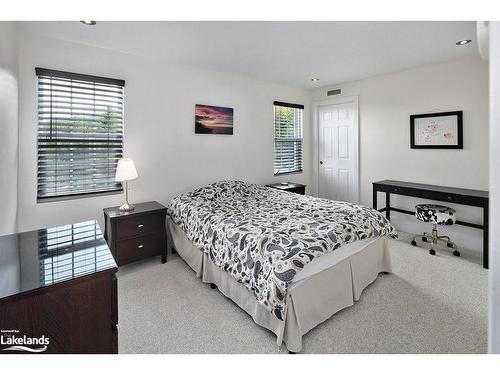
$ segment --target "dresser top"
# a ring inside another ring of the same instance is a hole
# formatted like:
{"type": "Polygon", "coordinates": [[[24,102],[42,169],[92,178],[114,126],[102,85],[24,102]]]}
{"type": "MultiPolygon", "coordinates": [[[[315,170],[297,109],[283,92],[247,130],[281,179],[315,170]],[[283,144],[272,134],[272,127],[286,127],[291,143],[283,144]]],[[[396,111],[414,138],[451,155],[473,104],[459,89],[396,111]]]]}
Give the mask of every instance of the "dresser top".
{"type": "Polygon", "coordinates": [[[95,220],[14,234],[4,236],[0,236],[0,299],[21,293],[56,284],[103,271],[117,269],[115,261],[103,237],[98,223],[95,220]]]}
{"type": "Polygon", "coordinates": [[[166,211],[166,207],[159,203],[155,201],[150,201],[134,204],[134,210],[125,212],[120,211],[118,206],[114,207],[105,208],[104,211],[105,215],[111,218],[130,216],[141,214],[154,212],[159,211],[166,211]]]}
{"type": "Polygon", "coordinates": [[[404,188],[410,188],[415,189],[432,191],[462,195],[478,197],[483,198],[488,198],[489,194],[488,191],[467,189],[453,187],[449,187],[416,183],[400,181],[392,180],[383,180],[381,181],[373,182],[373,184],[380,185],[385,185],[404,188]]]}

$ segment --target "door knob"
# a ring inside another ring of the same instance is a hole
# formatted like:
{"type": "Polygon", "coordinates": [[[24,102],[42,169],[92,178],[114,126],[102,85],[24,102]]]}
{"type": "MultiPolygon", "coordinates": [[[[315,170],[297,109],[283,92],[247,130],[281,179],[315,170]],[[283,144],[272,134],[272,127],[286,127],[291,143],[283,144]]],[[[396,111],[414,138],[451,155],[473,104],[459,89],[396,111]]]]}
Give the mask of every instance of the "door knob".
{"type": "Polygon", "coordinates": [[[323,165],[323,161],[318,162],[321,164],[319,165],[323,165]]]}

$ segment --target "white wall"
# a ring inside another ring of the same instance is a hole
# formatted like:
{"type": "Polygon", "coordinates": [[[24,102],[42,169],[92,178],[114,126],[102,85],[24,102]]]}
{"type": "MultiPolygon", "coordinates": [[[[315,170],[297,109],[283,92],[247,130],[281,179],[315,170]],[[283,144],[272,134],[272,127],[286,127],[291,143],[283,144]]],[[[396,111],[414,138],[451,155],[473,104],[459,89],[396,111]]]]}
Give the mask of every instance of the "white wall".
{"type": "MultiPolygon", "coordinates": [[[[286,179],[311,185],[310,158],[310,132],[308,123],[304,123],[304,173],[277,178],[273,177],[273,100],[308,104],[310,95],[307,91],[241,77],[183,66],[171,65],[159,61],[66,42],[40,38],[30,35],[23,35],[20,42],[19,67],[20,97],[19,146],[19,226],[22,230],[59,224],[98,217],[102,221],[102,208],[122,204],[123,195],[115,195],[36,204],[36,158],[37,110],[35,66],[125,79],[125,155],[134,159],[140,179],[130,182],[130,198],[132,202],[155,200],[165,204],[175,195],[220,179],[239,179],[259,183],[269,183],[286,179]],[[194,107],[196,103],[234,107],[234,136],[194,135],[194,107]]],[[[310,117],[306,107],[305,120],[310,117]]]]}
{"type": "Polygon", "coordinates": [[[489,352],[500,354],[500,254],[499,250],[500,236],[500,155],[498,151],[498,146],[500,143],[500,22],[490,22],[490,47],[489,51],[490,73],[490,132],[491,136],[490,141],[490,174],[491,178],[490,185],[490,267],[489,282],[490,286],[489,305],[489,352]]]}
{"type": "Polygon", "coordinates": [[[16,27],[13,22],[0,22],[0,139],[2,142],[0,149],[0,197],[2,197],[0,220],[0,235],[12,233],[16,231],[17,217],[17,176],[18,154],[18,91],[17,68],[17,36],[16,27]]]}
{"type": "MultiPolygon", "coordinates": [[[[19,71],[20,97],[19,139],[19,184],[18,215],[19,229],[23,230],[98,217],[102,222],[102,207],[122,204],[123,194],[49,203],[36,204],[36,78],[33,69],[38,66],[125,79],[125,154],[135,160],[140,178],[131,184],[131,201],[157,200],[165,204],[176,194],[219,179],[242,179],[259,183],[289,180],[308,184],[308,193],[314,193],[311,165],[316,166],[311,157],[312,130],[308,123],[310,99],[325,99],[325,89],[319,89],[312,92],[226,74],[177,65],[170,65],[159,61],[61,41],[23,35],[20,42],[19,71]],[[275,99],[306,104],[304,144],[304,173],[277,178],[273,177],[272,103],[275,99]],[[235,134],[230,136],[194,135],[194,103],[230,106],[235,109],[235,134]]],[[[393,179],[477,189],[488,189],[488,77],[487,64],[474,57],[338,85],[343,88],[344,95],[360,95],[360,196],[362,204],[371,205],[371,182],[383,179],[393,179]],[[464,150],[412,150],[409,146],[409,114],[449,110],[464,110],[464,150]]],[[[482,245],[481,232],[468,227],[440,228],[452,236],[462,249],[480,252],[482,245]]],[[[392,213],[397,228],[410,232],[418,232],[430,229],[410,216],[392,213]]],[[[481,223],[481,210],[456,206],[460,218],[481,223]]],[[[417,201],[406,198],[394,198],[394,206],[410,209],[417,201]]]]}
{"type": "MultiPolygon", "coordinates": [[[[389,179],[484,190],[488,188],[488,64],[474,56],[463,59],[348,83],[330,86],[328,88],[342,87],[344,96],[359,95],[360,111],[360,202],[372,206],[372,182],[385,179],[389,179]],[[412,114],[464,110],[464,150],[426,150],[410,149],[410,135],[409,116],[412,114]]],[[[476,229],[454,226],[440,229],[453,237],[461,248],[478,252],[482,251],[482,233],[476,229]]],[[[393,221],[399,229],[410,232],[420,232],[431,228],[408,215],[392,213],[393,221]]],[[[482,214],[480,209],[454,206],[460,219],[480,223],[482,214]]],[[[424,201],[393,196],[394,207],[412,209],[415,203],[424,201]]],[[[326,88],[312,91],[312,101],[326,99],[326,88]]],[[[385,206],[382,194],[379,195],[379,207],[385,206]]]]}

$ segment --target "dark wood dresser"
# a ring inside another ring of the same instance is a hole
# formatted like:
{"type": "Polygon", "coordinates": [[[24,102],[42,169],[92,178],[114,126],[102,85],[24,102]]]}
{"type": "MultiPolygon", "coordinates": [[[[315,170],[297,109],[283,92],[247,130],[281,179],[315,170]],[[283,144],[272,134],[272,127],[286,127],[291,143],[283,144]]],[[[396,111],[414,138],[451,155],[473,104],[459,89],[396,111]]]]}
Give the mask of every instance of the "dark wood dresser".
{"type": "Polygon", "coordinates": [[[84,222],[0,237],[0,353],[118,353],[118,334],[117,330],[118,318],[116,264],[96,221],[84,222]]]}
{"type": "Polygon", "coordinates": [[[276,183],[272,184],[269,184],[265,186],[285,191],[293,192],[298,194],[305,195],[305,189],[307,185],[300,184],[296,183],[289,183],[286,185],[284,185],[280,183],[276,183]]]}
{"type": "Polygon", "coordinates": [[[155,201],[136,204],[133,211],[125,212],[121,212],[118,207],[113,207],[104,209],[105,226],[105,238],[118,265],[119,266],[145,258],[161,255],[162,264],[166,262],[167,256],[166,222],[166,207],[155,201]]]}

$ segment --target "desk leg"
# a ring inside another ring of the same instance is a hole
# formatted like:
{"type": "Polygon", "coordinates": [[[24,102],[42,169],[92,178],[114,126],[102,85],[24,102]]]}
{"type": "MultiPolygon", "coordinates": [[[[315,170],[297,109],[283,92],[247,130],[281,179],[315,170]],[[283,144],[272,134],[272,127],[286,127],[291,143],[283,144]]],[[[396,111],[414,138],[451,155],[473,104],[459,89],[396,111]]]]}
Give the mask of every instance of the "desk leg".
{"type": "Polygon", "coordinates": [[[488,201],[485,206],[483,208],[483,268],[489,269],[489,210],[488,201]]]}
{"type": "Polygon", "coordinates": [[[373,188],[373,207],[376,211],[377,209],[377,190],[374,186],[373,188]]]}
{"type": "Polygon", "coordinates": [[[390,220],[390,193],[388,192],[386,192],[386,212],[385,210],[386,215],[386,219],[389,220],[390,220]]]}

